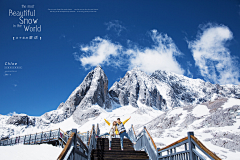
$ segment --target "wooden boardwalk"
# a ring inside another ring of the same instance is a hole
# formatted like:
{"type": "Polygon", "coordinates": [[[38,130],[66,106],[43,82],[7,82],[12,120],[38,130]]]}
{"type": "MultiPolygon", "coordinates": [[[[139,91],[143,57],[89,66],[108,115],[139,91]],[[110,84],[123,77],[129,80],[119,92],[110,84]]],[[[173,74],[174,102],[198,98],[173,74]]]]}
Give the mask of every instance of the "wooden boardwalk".
{"type": "Polygon", "coordinates": [[[94,124],[90,132],[79,133],[76,128],[66,132],[65,132],[60,129],[52,130],[44,132],[22,136],[6,139],[0,141],[0,146],[4,146],[20,144],[30,145],[46,143],[51,144],[56,146],[58,145],[64,148],[57,160],[88,160],[92,159],[105,160],[103,159],[110,160],[138,159],[165,160],[204,160],[208,159],[215,160],[222,160],[213,152],[212,152],[205,146],[195,137],[193,132],[188,132],[188,136],[181,139],[163,148],[157,148],[151,136],[145,126],[143,130],[136,136],[133,126],[129,129],[128,133],[132,140],[136,142],[134,146],[129,139],[124,139],[124,148],[123,152],[120,148],[120,138],[113,138],[112,145],[112,150],[108,150],[108,139],[103,137],[99,137],[100,130],[98,124],[95,131],[95,127],[94,124]]]}
{"type": "MultiPolygon", "coordinates": [[[[68,132],[65,132],[60,129],[56,129],[54,130],[53,130],[32,134],[21,136],[16,137],[2,140],[0,142],[0,146],[4,146],[20,144],[32,145],[33,144],[39,144],[46,143],[51,144],[56,146],[59,145],[63,147],[64,147],[68,140],[69,136],[70,136],[68,132]]],[[[79,137],[80,137],[84,140],[82,141],[87,141],[87,132],[83,133],[78,133],[79,137]]]]}

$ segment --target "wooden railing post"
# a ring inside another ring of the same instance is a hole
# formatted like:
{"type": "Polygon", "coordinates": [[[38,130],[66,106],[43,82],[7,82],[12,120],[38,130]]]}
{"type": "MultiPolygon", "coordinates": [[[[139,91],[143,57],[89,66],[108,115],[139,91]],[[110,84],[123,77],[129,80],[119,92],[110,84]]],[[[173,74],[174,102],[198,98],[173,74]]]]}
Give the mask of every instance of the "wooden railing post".
{"type": "MultiPolygon", "coordinates": [[[[141,147],[145,146],[146,144],[146,138],[143,138],[143,144],[142,142],[141,147]]],[[[143,137],[146,133],[146,126],[144,126],[143,133],[143,137]]],[[[146,136],[145,135],[145,137],[146,137],[146,136]]]]}
{"type": "Polygon", "coordinates": [[[61,139],[60,134],[60,127],[58,130],[58,139],[60,137],[61,139]]]}
{"type": "Polygon", "coordinates": [[[170,160],[173,160],[173,154],[172,156],[173,152],[172,154],[172,149],[170,149],[170,160]]]}
{"type": "Polygon", "coordinates": [[[194,132],[188,132],[188,137],[189,151],[190,155],[188,156],[190,156],[190,160],[196,160],[196,157],[194,153],[193,154],[193,149],[195,149],[195,145],[191,142],[191,135],[194,136],[194,132]]]}
{"type": "Polygon", "coordinates": [[[99,132],[99,124],[97,122],[96,134],[98,137],[100,133],[99,132]]]}
{"type": "Polygon", "coordinates": [[[34,144],[36,144],[37,134],[37,132],[35,136],[35,140],[34,144]]]}
{"type": "Polygon", "coordinates": [[[51,131],[50,129],[49,137],[49,141],[50,141],[51,135],[51,131]]]}
{"type": "MultiPolygon", "coordinates": [[[[92,127],[93,125],[93,129],[92,136],[95,136],[95,125],[93,123],[92,127]]],[[[96,145],[94,139],[96,137],[93,137],[93,141],[92,148],[95,148],[96,145]]]]}
{"type": "Polygon", "coordinates": [[[72,129],[72,133],[75,133],[73,137],[73,140],[71,146],[73,146],[73,149],[72,154],[73,160],[75,160],[75,153],[77,146],[76,137],[77,139],[76,135],[77,137],[77,129],[72,129]]]}
{"type": "Polygon", "coordinates": [[[133,125],[132,123],[131,125],[131,129],[130,129],[132,133],[132,135],[134,139],[132,140],[136,141],[136,136],[134,132],[133,125]]]}
{"type": "Polygon", "coordinates": [[[42,131],[40,139],[40,145],[42,142],[43,131],[42,131]]]}
{"type": "Polygon", "coordinates": [[[24,140],[23,144],[25,144],[26,135],[24,136],[24,140]]]}
{"type": "Polygon", "coordinates": [[[58,130],[58,137],[57,137],[59,144],[59,148],[61,145],[62,138],[60,132],[60,127],[58,130]],[[60,140],[61,139],[61,142],[60,140]]]}
{"type": "Polygon", "coordinates": [[[87,135],[86,144],[88,144],[89,136],[89,131],[87,131],[87,135]]]}
{"type": "Polygon", "coordinates": [[[29,145],[31,141],[31,135],[30,133],[29,140],[29,145]]]}

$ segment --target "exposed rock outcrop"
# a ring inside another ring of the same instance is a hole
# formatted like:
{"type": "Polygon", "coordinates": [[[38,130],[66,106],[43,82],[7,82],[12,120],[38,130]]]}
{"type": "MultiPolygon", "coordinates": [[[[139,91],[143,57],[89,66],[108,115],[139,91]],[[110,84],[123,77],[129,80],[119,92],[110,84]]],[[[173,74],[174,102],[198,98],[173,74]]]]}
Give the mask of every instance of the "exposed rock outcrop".
{"type": "Polygon", "coordinates": [[[47,120],[45,121],[47,122],[56,123],[60,122],[69,117],[73,115],[75,122],[80,123],[85,116],[81,116],[83,111],[84,110],[89,109],[91,106],[96,104],[105,109],[109,109],[112,108],[111,102],[110,99],[108,92],[108,79],[104,72],[100,66],[97,66],[95,69],[88,73],[88,74],[84,79],[82,83],[74,90],[66,101],[65,103],[61,103],[58,108],[57,110],[45,113],[42,117],[47,120]]]}
{"type": "Polygon", "coordinates": [[[113,86],[110,88],[109,92],[111,96],[116,103],[118,103],[123,106],[128,104],[133,106],[134,107],[138,107],[137,102],[138,101],[148,106],[155,107],[161,110],[162,110],[162,108],[166,106],[166,103],[159,91],[153,79],[145,73],[141,71],[138,69],[133,69],[132,71],[128,71],[124,77],[118,82],[115,82],[113,86]]]}
{"type": "Polygon", "coordinates": [[[23,114],[14,114],[16,115],[12,115],[7,121],[6,124],[9,124],[18,125],[16,126],[21,125],[35,125],[35,118],[31,118],[27,115],[23,114]]]}

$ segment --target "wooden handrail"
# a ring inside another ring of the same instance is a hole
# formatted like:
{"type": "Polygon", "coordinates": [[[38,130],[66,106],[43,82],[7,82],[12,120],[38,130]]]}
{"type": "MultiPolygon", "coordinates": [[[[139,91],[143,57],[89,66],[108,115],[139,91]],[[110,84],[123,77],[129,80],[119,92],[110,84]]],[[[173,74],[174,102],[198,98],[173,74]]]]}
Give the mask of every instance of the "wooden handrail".
{"type": "Polygon", "coordinates": [[[134,129],[132,125],[132,127],[133,131],[135,136],[136,136],[135,130],[134,129]]]}
{"type": "Polygon", "coordinates": [[[186,138],[183,138],[165,147],[158,150],[159,151],[166,149],[175,145],[184,141],[188,139],[188,137],[184,137],[186,138]]]}
{"type": "Polygon", "coordinates": [[[195,136],[191,135],[191,137],[198,145],[201,149],[202,149],[213,158],[216,160],[221,160],[217,155],[212,152],[201,143],[195,136]]]}
{"type": "Polygon", "coordinates": [[[78,132],[78,134],[82,134],[81,135],[86,133],[88,132],[78,132]]]}
{"type": "Polygon", "coordinates": [[[150,134],[145,127],[145,130],[150,138],[153,144],[155,149],[157,149],[156,145],[152,138],[150,134]]]}
{"type": "Polygon", "coordinates": [[[75,133],[73,132],[67,142],[67,143],[62,151],[57,159],[58,160],[62,160],[66,154],[71,145],[73,139],[72,139],[75,133]]]}

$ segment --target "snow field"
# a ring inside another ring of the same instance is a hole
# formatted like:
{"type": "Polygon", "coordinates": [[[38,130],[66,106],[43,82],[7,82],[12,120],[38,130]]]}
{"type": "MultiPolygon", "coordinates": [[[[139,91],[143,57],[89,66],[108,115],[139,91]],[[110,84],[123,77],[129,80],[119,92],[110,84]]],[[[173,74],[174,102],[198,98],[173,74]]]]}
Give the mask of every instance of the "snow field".
{"type": "Polygon", "coordinates": [[[5,146],[0,146],[0,150],[1,160],[23,160],[21,159],[28,160],[52,160],[57,159],[57,158],[60,154],[62,152],[62,148],[51,146],[53,145],[44,144],[40,144],[42,145],[23,145],[5,146]]]}

